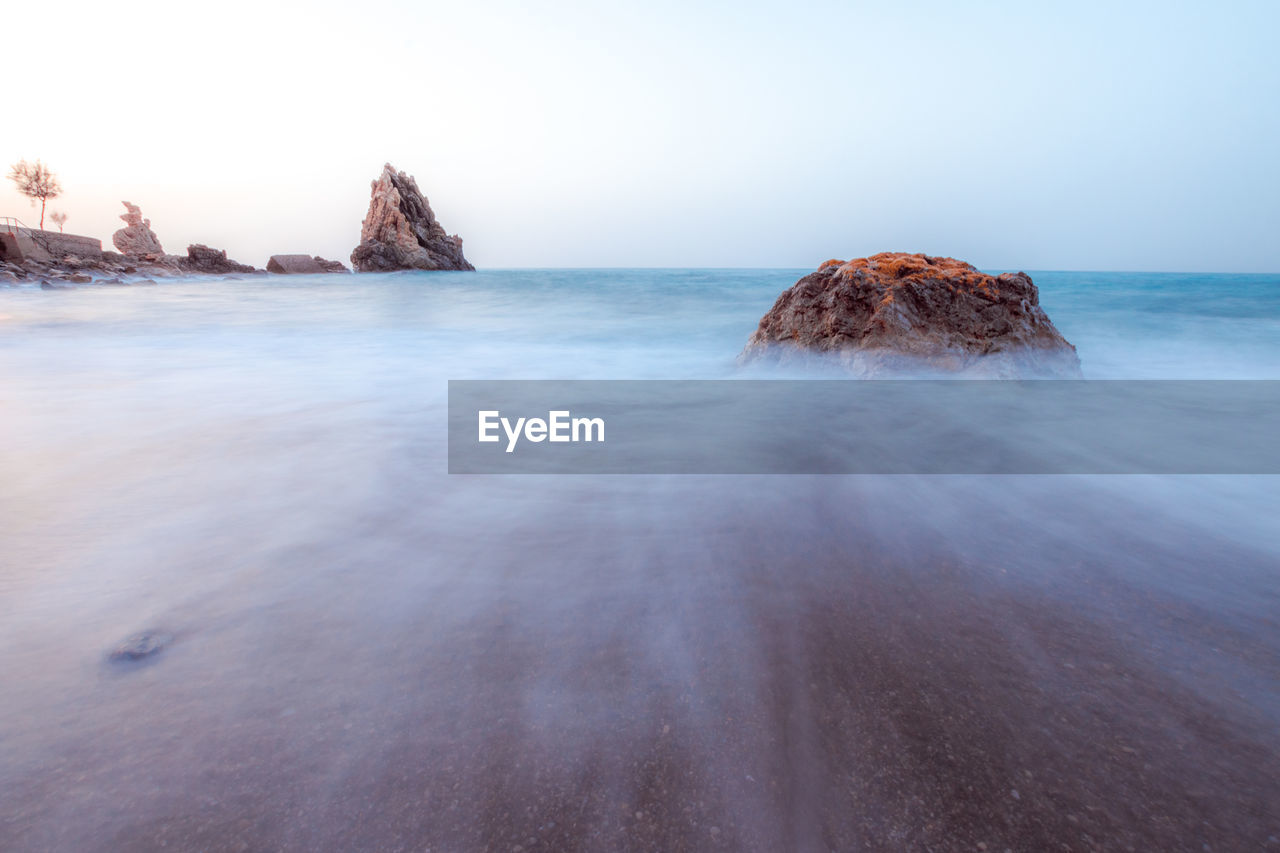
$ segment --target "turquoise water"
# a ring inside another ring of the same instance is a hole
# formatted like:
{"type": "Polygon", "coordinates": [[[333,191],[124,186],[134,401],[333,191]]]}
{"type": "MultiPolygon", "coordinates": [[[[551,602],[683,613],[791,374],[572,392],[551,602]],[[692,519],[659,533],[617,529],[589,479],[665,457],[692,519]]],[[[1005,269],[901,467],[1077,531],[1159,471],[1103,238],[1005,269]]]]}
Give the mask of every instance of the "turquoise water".
{"type": "MultiPolygon", "coordinates": [[[[389,379],[387,366],[416,360],[414,369],[457,378],[718,378],[735,374],[733,359],[779,293],[806,272],[800,270],[536,270],[412,275],[166,283],[155,289],[87,288],[67,294],[16,288],[0,292],[0,309],[5,313],[3,346],[16,358],[76,358],[86,353],[63,345],[69,340],[103,344],[118,354],[127,343],[142,353],[150,346],[170,352],[157,369],[218,353],[225,359],[290,358],[304,352],[315,358],[345,357],[350,369],[363,365],[389,379]]],[[[1118,273],[1034,272],[1050,318],[1079,350],[1085,373],[1092,378],[1280,378],[1280,276],[1118,273]]]]}
{"type": "Polygon", "coordinates": [[[1274,379],[1280,376],[1280,275],[1148,273],[1058,273],[1034,273],[1046,309],[1062,333],[1077,346],[1088,378],[1195,379],[1274,379]]]}
{"type": "MultiPolygon", "coordinates": [[[[222,849],[857,849],[1049,849],[1084,838],[1123,849],[1261,849],[1280,833],[1280,490],[1273,477],[451,477],[445,473],[444,401],[449,378],[726,378],[740,375],[733,361],[761,316],[803,270],[548,270],[165,282],[154,288],[0,289],[0,807],[0,850],[222,849]],[[153,628],[174,639],[155,660],[129,668],[106,659],[123,637],[153,628]]],[[[1093,378],[1280,378],[1280,276],[1034,273],[1045,308],[1093,378]]]]}

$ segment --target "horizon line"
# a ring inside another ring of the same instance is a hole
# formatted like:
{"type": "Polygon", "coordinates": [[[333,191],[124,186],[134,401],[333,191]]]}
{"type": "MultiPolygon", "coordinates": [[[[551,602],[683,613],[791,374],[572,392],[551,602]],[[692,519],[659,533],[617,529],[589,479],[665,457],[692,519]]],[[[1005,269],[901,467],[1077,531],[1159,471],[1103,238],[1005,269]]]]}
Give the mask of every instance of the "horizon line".
{"type": "MultiPolygon", "coordinates": [[[[475,271],[509,271],[594,270],[609,271],[632,270],[692,270],[707,271],[728,270],[751,271],[816,271],[817,267],[767,266],[687,266],[653,265],[615,266],[477,266],[475,271]]],[[[974,265],[979,271],[1014,272],[1024,272],[1028,274],[1055,273],[1123,273],[1157,275],[1177,275],[1194,274],[1280,276],[1280,270],[1270,271],[1256,271],[1193,269],[1174,270],[1081,268],[1077,269],[1058,268],[1004,267],[997,266],[981,267],[974,265]]],[[[423,272],[451,272],[447,270],[419,270],[423,272]]],[[[402,270],[397,272],[412,272],[416,270],[402,270]]]]}

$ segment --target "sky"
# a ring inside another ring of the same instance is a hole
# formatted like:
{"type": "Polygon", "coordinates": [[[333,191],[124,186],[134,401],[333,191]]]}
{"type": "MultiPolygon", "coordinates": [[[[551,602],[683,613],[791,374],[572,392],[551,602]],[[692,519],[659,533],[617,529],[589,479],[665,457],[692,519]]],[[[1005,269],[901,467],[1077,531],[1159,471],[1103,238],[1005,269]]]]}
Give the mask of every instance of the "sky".
{"type": "MultiPolygon", "coordinates": [[[[1280,2],[738,2],[457,0],[201,4],[64,0],[5,4],[1,34],[10,86],[0,124],[0,165],[40,158],[57,171],[66,192],[50,206],[69,214],[65,230],[110,240],[126,199],[140,205],[168,252],[201,241],[261,267],[272,253],[309,253],[348,261],[367,207],[370,183],[386,161],[415,176],[447,231],[463,235],[467,257],[480,267],[814,267],[827,259],[905,250],[960,257],[982,268],[1280,272],[1280,61],[1274,47],[1280,2]]],[[[34,223],[39,213],[4,180],[0,213],[34,223]]]]}

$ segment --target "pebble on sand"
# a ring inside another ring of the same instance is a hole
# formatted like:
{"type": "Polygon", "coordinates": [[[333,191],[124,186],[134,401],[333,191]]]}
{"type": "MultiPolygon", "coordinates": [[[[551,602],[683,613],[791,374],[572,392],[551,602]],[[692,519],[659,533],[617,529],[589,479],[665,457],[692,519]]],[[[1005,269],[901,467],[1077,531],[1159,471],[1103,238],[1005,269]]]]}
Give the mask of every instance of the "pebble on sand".
{"type": "Polygon", "coordinates": [[[149,630],[131,636],[126,639],[110,653],[109,658],[114,661],[135,661],[150,657],[161,651],[173,641],[173,636],[162,631],[149,630]]]}

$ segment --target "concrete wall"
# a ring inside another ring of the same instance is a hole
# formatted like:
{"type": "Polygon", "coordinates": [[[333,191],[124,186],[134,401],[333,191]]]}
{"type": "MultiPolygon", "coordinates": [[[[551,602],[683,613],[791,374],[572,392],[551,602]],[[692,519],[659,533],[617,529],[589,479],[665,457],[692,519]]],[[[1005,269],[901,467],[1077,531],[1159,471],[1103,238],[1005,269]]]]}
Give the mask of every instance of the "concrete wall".
{"type": "Polygon", "coordinates": [[[103,253],[101,241],[85,236],[18,227],[11,228],[0,226],[0,259],[16,262],[26,259],[42,261],[56,261],[68,255],[84,258],[101,258],[103,253]]]}
{"type": "Polygon", "coordinates": [[[21,262],[24,258],[22,251],[18,244],[17,236],[9,230],[0,229],[0,261],[7,261],[17,263],[21,262]]]}

